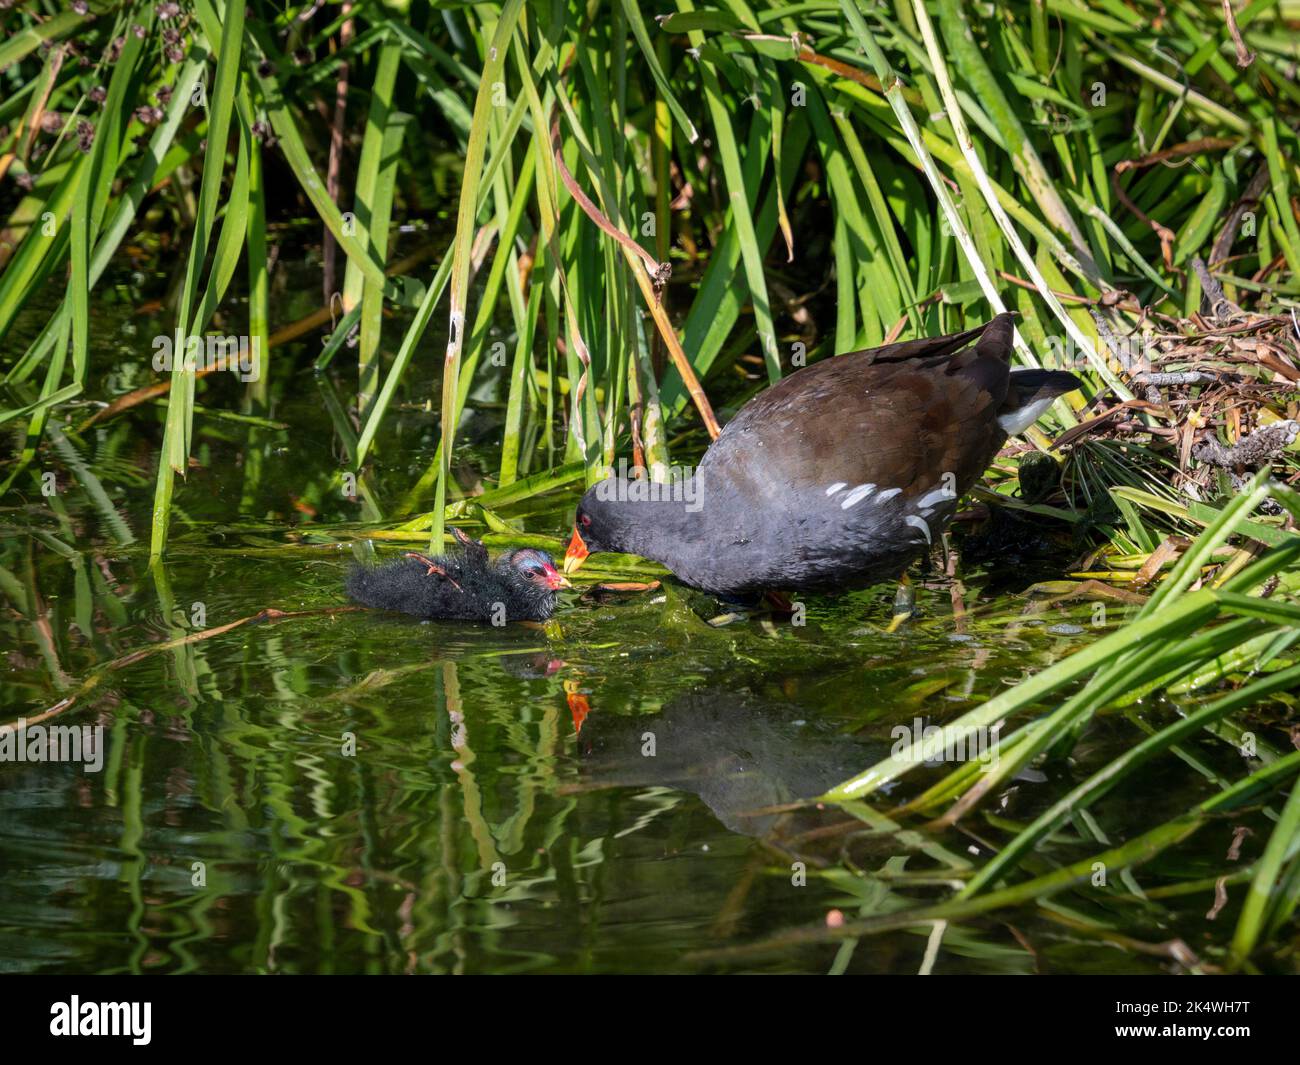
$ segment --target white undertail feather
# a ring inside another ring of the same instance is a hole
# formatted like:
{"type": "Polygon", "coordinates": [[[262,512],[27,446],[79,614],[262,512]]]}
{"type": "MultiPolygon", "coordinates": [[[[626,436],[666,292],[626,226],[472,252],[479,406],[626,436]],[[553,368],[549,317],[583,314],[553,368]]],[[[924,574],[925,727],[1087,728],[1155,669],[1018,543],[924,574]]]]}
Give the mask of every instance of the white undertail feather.
{"type": "Polygon", "coordinates": [[[1017,435],[1021,433],[1037,421],[1040,416],[1048,409],[1057,397],[1054,395],[1033,400],[1010,412],[998,416],[998,423],[1009,436],[1017,435]]]}

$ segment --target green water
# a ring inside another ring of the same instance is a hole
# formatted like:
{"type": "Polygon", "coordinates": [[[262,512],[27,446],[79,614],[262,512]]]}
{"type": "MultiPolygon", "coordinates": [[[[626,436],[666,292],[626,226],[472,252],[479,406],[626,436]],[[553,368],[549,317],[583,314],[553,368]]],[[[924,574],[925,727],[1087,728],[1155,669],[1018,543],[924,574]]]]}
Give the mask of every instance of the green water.
{"type": "MultiPolygon", "coordinates": [[[[1075,892],[949,927],[931,963],[925,962],[929,926],[844,944],[819,942],[726,954],[785,932],[944,898],[1006,828],[1021,825],[1141,734],[1133,718],[1103,716],[1066,761],[1051,763],[956,829],[931,834],[914,818],[897,831],[824,808],[772,809],[818,794],[887,753],[894,724],[948,720],[1121,622],[1115,606],[1099,626],[1091,604],[1056,603],[1027,591],[1036,579],[1060,575],[1061,559],[1027,563],[1008,553],[964,574],[960,618],[948,582],[931,578],[920,594],[921,617],[897,635],[884,634],[893,589],[809,601],[806,625],[706,624],[719,605],[677,586],[601,600],[567,594],[551,629],[470,627],[367,613],[323,613],[239,626],[200,641],[183,638],[275,608],[292,612],[340,605],[343,569],[369,530],[406,518],[399,501],[432,460],[436,418],[424,408],[444,338],[431,329],[407,386],[405,407],[385,429],[368,490],[383,523],[337,489],[341,457],[328,412],[331,388],[306,369],[311,342],[276,352],[269,429],[201,414],[165,565],[148,570],[149,513],[163,408],[154,404],[55,443],[5,497],[0,515],[4,720],[64,707],[49,723],[102,726],[102,766],[0,762],[0,970],[22,972],[394,973],[755,971],[952,972],[1160,972],[1173,964],[1150,944],[1224,938],[1207,917],[1211,892],[1145,905],[1134,890],[1217,871],[1237,822],[1212,826],[1111,893],[1075,892]],[[40,472],[55,473],[56,494],[40,494],[40,472]]],[[[1215,791],[1214,774],[1235,774],[1233,751],[1208,739],[1158,763],[1066,829],[1026,866],[1033,873],[1098,852],[1215,791]]],[[[94,317],[96,382],[87,394],[125,390],[119,376],[165,324],[133,311],[141,296],[128,276],[109,288],[94,317]]],[[[499,410],[490,383],[476,395],[456,469],[462,486],[491,484],[499,410]]],[[[562,536],[574,497],[568,495],[510,514],[529,532],[562,536]]],[[[241,387],[222,380],[199,396],[212,409],[239,410],[241,387]]],[[[275,300],[284,321],[311,311],[315,282],[275,300]]],[[[878,797],[877,812],[918,790],[909,776],[905,792],[878,797]]],[[[1139,718],[1167,720],[1171,707],[1141,706],[1139,718]]],[[[7,458],[22,445],[8,426],[7,458]]],[[[73,425],[95,409],[73,408],[73,425]]]]}

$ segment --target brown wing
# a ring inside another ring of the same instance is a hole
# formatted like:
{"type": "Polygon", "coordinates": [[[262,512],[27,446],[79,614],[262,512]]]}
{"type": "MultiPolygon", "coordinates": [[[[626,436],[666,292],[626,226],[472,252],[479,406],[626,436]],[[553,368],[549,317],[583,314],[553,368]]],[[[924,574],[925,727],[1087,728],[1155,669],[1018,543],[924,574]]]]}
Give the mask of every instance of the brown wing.
{"type": "Polygon", "coordinates": [[[708,486],[732,486],[744,497],[801,508],[835,485],[875,484],[878,490],[900,489],[904,497],[930,490],[945,473],[952,473],[959,493],[970,489],[1005,438],[995,418],[1007,395],[1011,316],[1000,316],[987,326],[958,334],[838,356],[791,375],[747,404],[729,424],[700,465],[708,486]],[[976,347],[957,350],[982,334],[976,347]]]}

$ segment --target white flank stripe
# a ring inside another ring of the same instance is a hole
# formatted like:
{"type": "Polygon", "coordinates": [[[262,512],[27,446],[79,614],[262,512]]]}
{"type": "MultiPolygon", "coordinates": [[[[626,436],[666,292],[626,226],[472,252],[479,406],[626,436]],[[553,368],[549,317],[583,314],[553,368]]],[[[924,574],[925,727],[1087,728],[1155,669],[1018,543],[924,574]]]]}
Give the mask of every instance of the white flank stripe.
{"type": "Polygon", "coordinates": [[[918,501],[918,506],[922,508],[933,507],[938,503],[947,500],[951,500],[955,498],[947,489],[942,487],[928,493],[918,501]]]}
{"type": "Polygon", "coordinates": [[[914,515],[910,515],[905,519],[906,523],[920,529],[924,534],[927,544],[931,544],[931,534],[927,523],[920,517],[914,515]]]}
{"type": "Polygon", "coordinates": [[[875,488],[875,484],[862,484],[853,489],[844,499],[841,504],[842,509],[847,509],[869,495],[875,488]]]}

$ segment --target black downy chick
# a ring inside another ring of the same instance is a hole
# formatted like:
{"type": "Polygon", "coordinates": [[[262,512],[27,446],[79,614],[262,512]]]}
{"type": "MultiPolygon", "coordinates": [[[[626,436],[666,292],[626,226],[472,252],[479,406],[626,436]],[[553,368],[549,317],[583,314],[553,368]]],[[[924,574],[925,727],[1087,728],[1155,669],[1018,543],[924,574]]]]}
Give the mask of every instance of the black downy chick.
{"type": "Polygon", "coordinates": [[[571,586],[546,552],[529,548],[511,549],[490,563],[487,548],[456,528],[452,529],[462,549],[430,558],[411,551],[399,559],[376,566],[355,565],[346,578],[346,591],[354,601],[371,608],[407,613],[421,618],[476,621],[499,625],[509,621],[547,621],[555,611],[557,590],[571,586]]]}

